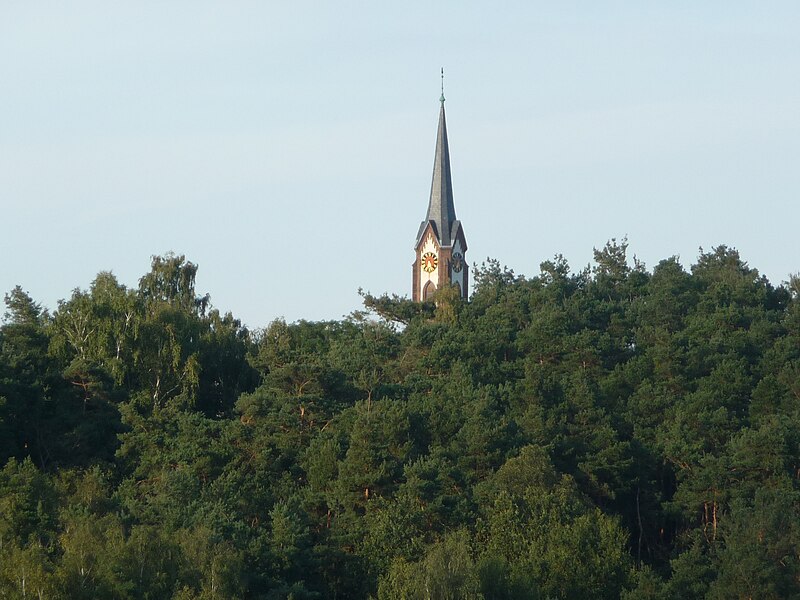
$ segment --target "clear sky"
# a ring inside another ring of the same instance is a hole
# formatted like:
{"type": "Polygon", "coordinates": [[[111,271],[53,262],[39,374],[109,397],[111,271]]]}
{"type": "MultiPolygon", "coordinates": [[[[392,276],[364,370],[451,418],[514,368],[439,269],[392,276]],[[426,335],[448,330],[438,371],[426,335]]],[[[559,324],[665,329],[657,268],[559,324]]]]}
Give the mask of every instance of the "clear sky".
{"type": "Polygon", "coordinates": [[[627,234],[631,251],[649,267],[676,254],[688,269],[701,248],[729,245],[776,284],[800,270],[800,2],[418,2],[58,1],[3,0],[0,4],[0,293],[18,284],[51,310],[76,287],[87,288],[98,272],[108,269],[130,287],[149,269],[150,255],[174,251],[199,264],[197,286],[222,312],[230,311],[254,328],[275,319],[338,319],[361,306],[356,290],[410,294],[413,242],[428,203],[440,92],[439,68],[443,66],[456,210],[466,232],[470,264],[491,257],[529,277],[538,273],[540,263],[561,252],[576,271],[591,261],[592,249],[627,234]]]}

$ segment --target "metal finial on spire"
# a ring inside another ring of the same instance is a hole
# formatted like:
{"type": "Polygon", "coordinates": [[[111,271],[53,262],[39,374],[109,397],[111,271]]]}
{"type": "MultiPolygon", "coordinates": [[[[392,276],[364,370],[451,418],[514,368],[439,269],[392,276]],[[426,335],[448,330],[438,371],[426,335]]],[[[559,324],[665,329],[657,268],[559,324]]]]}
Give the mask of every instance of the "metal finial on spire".
{"type": "Polygon", "coordinates": [[[444,85],[443,80],[444,82],[443,66],[441,69],[441,93],[440,102],[444,103],[445,102],[444,89],[444,85]]]}

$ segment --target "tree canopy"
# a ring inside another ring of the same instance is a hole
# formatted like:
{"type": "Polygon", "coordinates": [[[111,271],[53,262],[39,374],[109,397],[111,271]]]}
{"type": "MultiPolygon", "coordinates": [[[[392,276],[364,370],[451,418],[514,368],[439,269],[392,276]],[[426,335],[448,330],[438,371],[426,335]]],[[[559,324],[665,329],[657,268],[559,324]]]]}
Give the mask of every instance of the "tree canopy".
{"type": "Polygon", "coordinates": [[[544,263],[535,277],[519,276],[492,259],[473,269],[475,288],[469,302],[445,288],[428,304],[364,293],[365,310],[339,322],[276,321],[250,332],[230,313],[222,314],[195,287],[196,265],[177,255],[156,256],[137,288],[128,288],[104,271],[86,290],[76,289],[50,313],[18,286],[5,295],[6,313],[0,329],[0,597],[21,598],[503,599],[604,598],[651,599],[800,598],[800,299],[796,277],[776,287],[725,245],[703,253],[688,270],[672,257],[650,269],[629,256],[626,240],[595,251],[595,264],[574,273],[560,255],[544,263]]]}

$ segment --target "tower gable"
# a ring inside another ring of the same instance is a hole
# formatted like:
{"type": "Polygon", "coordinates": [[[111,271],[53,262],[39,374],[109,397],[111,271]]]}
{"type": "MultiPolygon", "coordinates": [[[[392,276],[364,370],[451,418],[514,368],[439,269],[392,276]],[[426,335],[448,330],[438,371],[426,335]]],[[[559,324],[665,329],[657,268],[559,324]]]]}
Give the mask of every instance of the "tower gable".
{"type": "Polygon", "coordinates": [[[413,282],[412,297],[413,301],[423,301],[442,285],[441,275],[447,264],[442,259],[442,250],[435,233],[434,223],[428,223],[424,229],[417,243],[415,260],[412,266],[412,278],[413,282]]]}
{"type": "Polygon", "coordinates": [[[415,246],[415,250],[419,250],[421,245],[428,244],[432,241],[435,244],[437,252],[441,245],[438,239],[440,239],[436,228],[436,224],[432,221],[427,221],[421,223],[417,238],[417,242],[415,246]]]}
{"type": "Polygon", "coordinates": [[[457,220],[453,222],[451,230],[451,239],[453,242],[453,246],[455,246],[456,242],[460,240],[461,250],[462,253],[467,251],[468,247],[466,241],[465,235],[460,221],[457,220]]]}

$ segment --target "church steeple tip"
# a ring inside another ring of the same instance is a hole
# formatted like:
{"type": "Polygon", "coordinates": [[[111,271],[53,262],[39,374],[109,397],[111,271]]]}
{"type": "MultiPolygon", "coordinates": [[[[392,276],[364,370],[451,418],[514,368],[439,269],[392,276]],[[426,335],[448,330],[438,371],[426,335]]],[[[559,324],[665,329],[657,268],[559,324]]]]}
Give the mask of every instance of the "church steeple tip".
{"type": "Polygon", "coordinates": [[[453,197],[448,139],[444,103],[444,95],[442,94],[432,179],[430,197],[427,218],[427,222],[434,222],[439,243],[443,246],[450,246],[452,242],[451,235],[451,229],[456,219],[453,197]]]}

